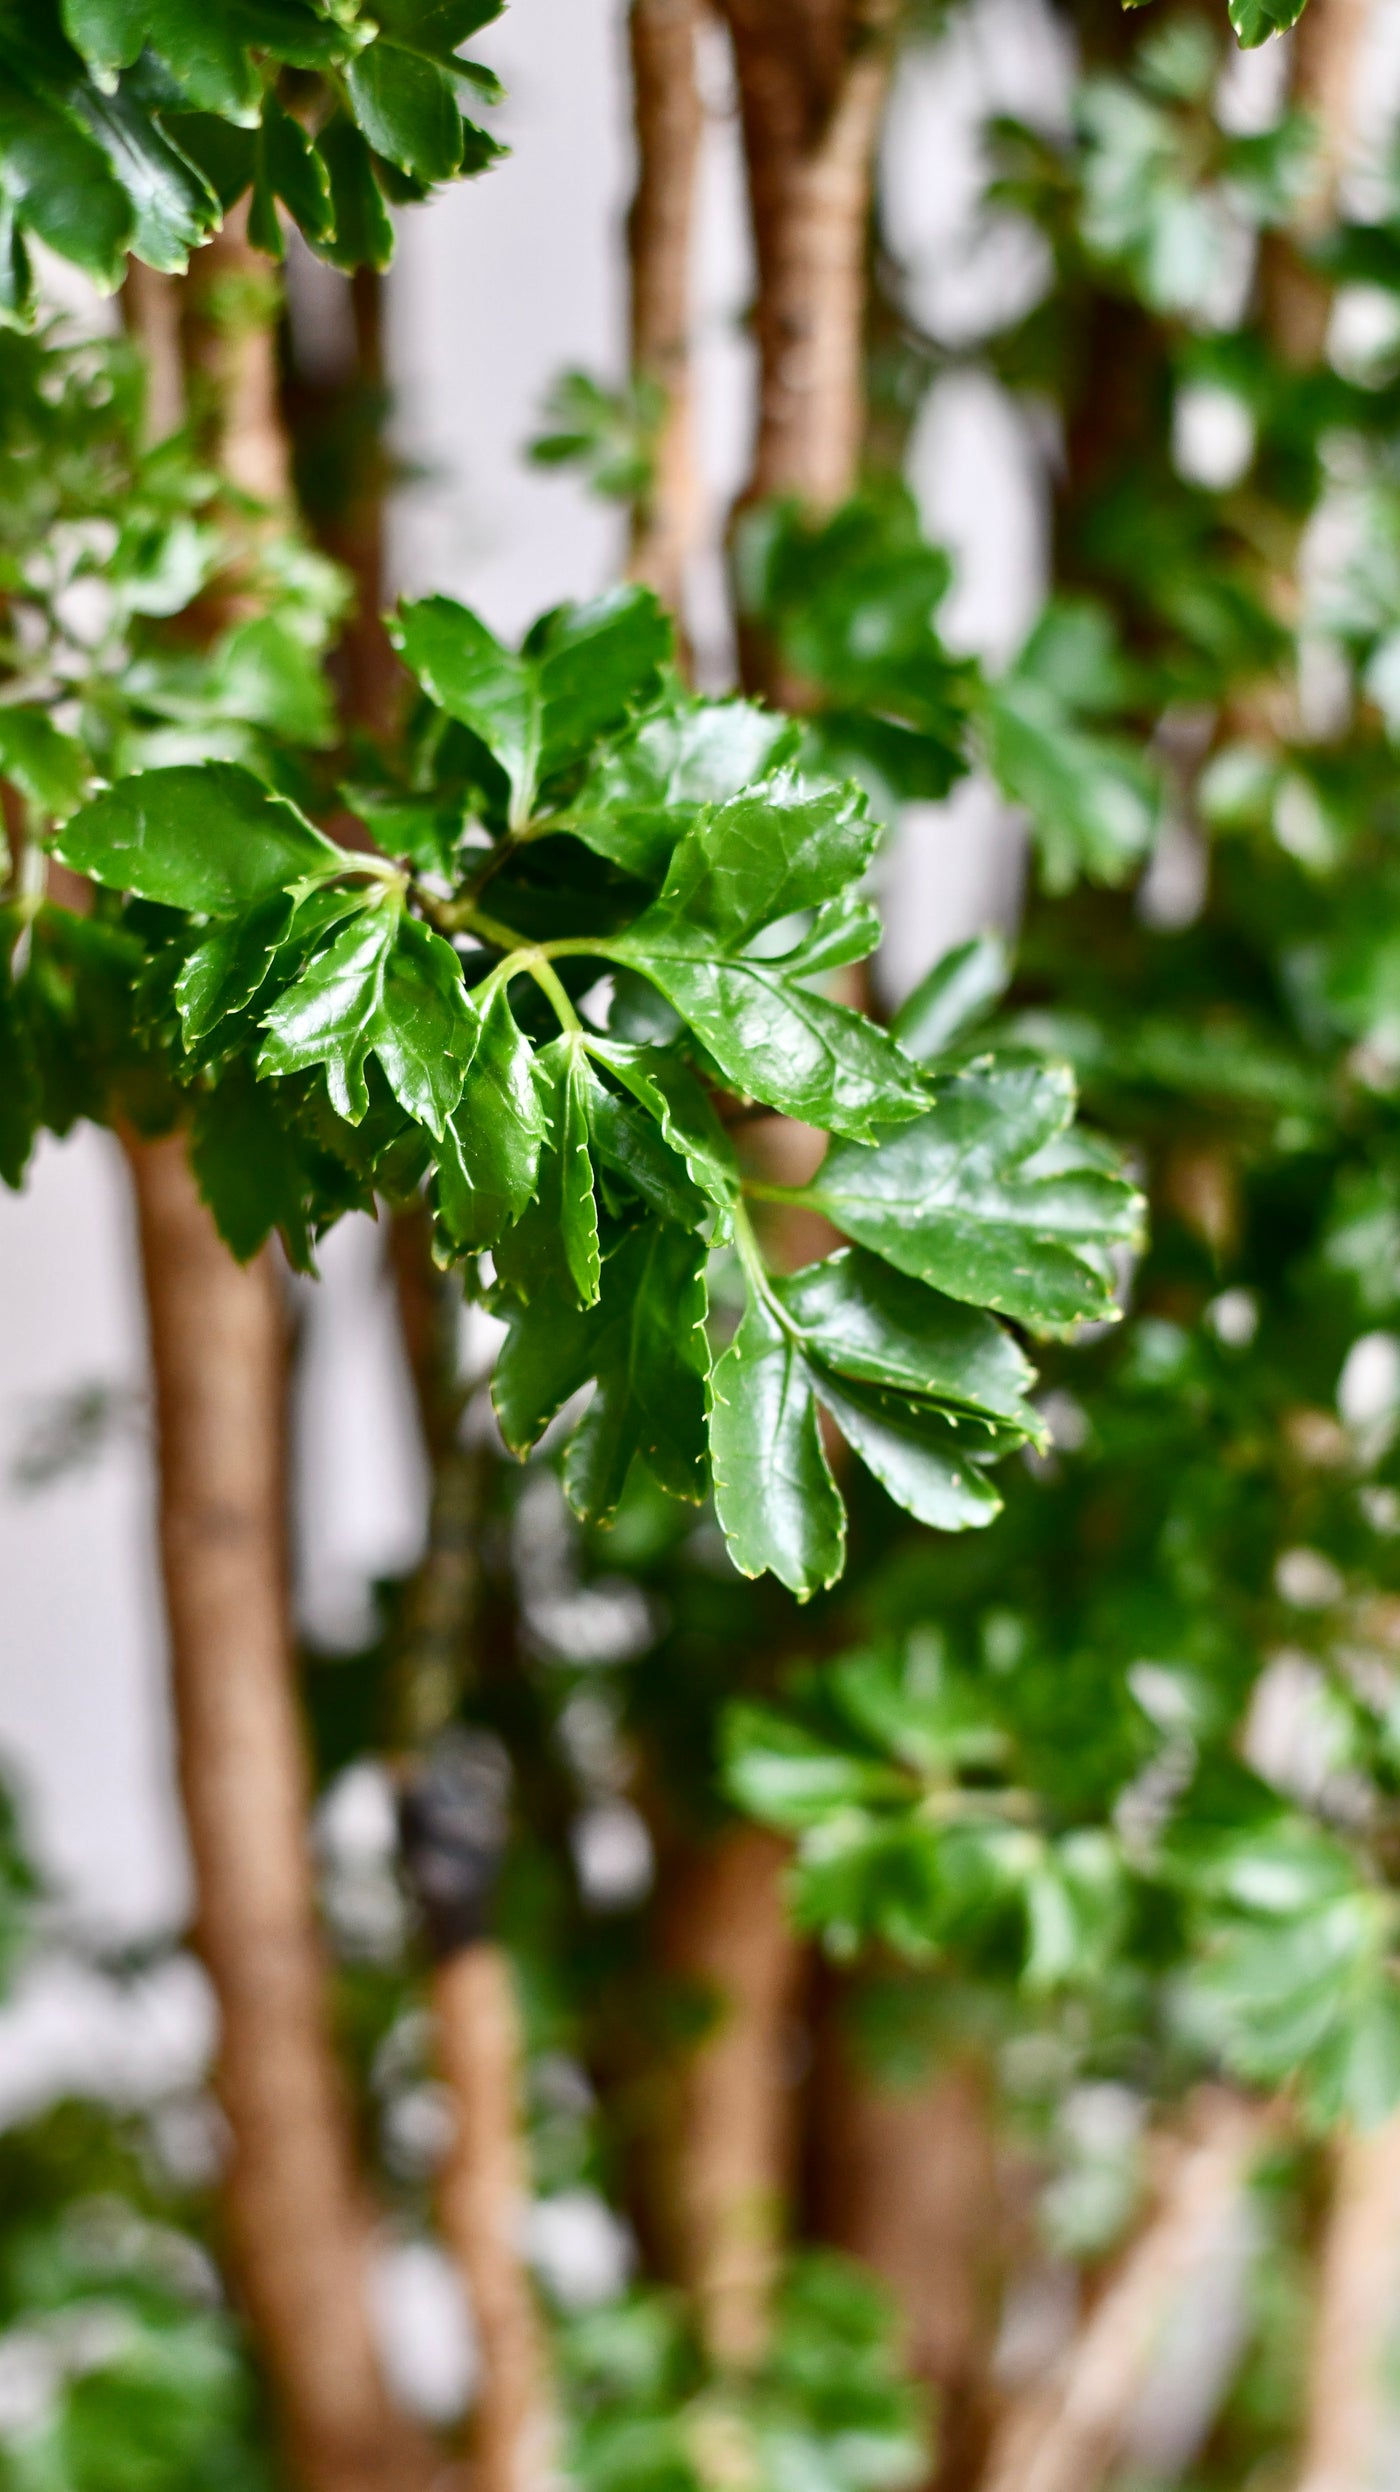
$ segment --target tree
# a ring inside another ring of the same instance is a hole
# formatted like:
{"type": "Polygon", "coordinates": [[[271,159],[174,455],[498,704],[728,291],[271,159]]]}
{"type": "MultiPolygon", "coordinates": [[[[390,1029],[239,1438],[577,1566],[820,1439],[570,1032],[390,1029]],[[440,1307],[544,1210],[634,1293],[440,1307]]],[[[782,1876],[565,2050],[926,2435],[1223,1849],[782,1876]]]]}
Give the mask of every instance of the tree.
{"type": "MultiPolygon", "coordinates": [[[[728,4],[758,273],[756,459],[730,529],[743,688],[720,699],[685,682],[685,565],[695,541],[686,320],[699,128],[693,9],[635,0],[634,368],[624,389],[572,375],[540,454],[582,460],[633,508],[630,583],[541,618],[517,650],[442,595],[398,610],[399,697],[337,720],[322,668],[347,592],[295,517],[274,343],[283,217],[364,290],[392,245],[387,208],[491,163],[489,74],[460,58],[482,6],[86,5],[0,23],[0,181],[8,212],[6,471],[4,1175],[20,1183],[37,1133],[93,1117],[123,1134],[140,1216],[161,1448],[162,1550],[199,1942],[222,2007],[223,2244],[294,2476],[328,2492],[428,2480],[440,2460],[383,2386],[368,2316],[369,2195],[314,1908],[305,1737],[322,1773],[365,1736],[312,1670],[299,1722],[283,1561],[281,1256],[309,1271],[323,1231],[354,1207],[389,1219],[434,1483],[429,1552],[364,1663],[375,1739],[392,1764],[422,1939],[360,2013],[377,2036],[427,1977],[457,2126],[440,2216],[470,2282],[485,2359],[471,2455],[488,2492],[542,2482],[554,2458],[598,2482],[917,2482],[927,2462],[882,2305],[856,2267],[793,2245],[837,2238],[908,2298],[931,2263],[968,2316],[948,2342],[904,2314],[943,2409],[942,2484],[1105,2484],[1129,2462],[1155,2344],[1201,2246],[1281,2136],[1295,2162],[1272,2219],[1286,2239],[1317,2134],[1385,2121],[1400,2094],[1390,1849],[1394,1495],[1388,1403],[1362,1407],[1395,1297],[1390,936],[1391,373],[1327,358],[1329,287],[1395,288],[1390,216],[1341,217],[1349,27],[1316,0],[1297,53],[1298,109],[1242,137],[1216,111],[1222,32],[1199,18],[1093,19],[1071,135],[999,128],[997,196],[1044,234],[1054,284],[988,358],[1061,411],[1055,596],[999,677],[947,648],[936,615],[950,575],[898,477],[900,420],[938,359],[869,249],[882,102],[913,28],[884,7],[728,4]],[[997,2411],[987,2316],[1018,2242],[920,2183],[933,2141],[1008,2198],[1016,2134],[1109,2077],[1152,2107],[1154,2197],[1059,2371],[997,2411]],[[884,823],[977,763],[1031,819],[1041,878],[1014,965],[991,936],[945,955],[886,1026],[860,980],[881,928],[863,887],[884,823]],[[592,2071],[598,2157],[645,2245],[648,2281],[619,2306],[543,2329],[512,2225],[529,2158],[513,1960],[534,2028],[592,2071]],[[557,1478],[577,1586],[625,1563],[651,1624],[586,1757],[538,1646],[521,1517],[557,1478]],[[631,1775],[657,1854],[652,1908],[600,1926],[566,1868],[577,1790],[631,1775]],[[93,349],[36,332],[26,232],[125,294],[127,342],[93,349]],[[1191,391],[1227,396],[1251,438],[1238,476],[1193,476],[1170,426],[1191,391]],[[454,1363],[462,1299],[503,1322],[490,1388],[454,1363]],[[98,636],[74,628],[70,574],[102,566],[98,636]],[[1313,549],[1347,499],[1355,549],[1324,571],[1313,549]],[[1249,304],[1218,310],[1241,251],[1258,257],[1249,304]],[[1173,848],[1196,875],[1189,906],[1160,897],[1173,848]],[[801,2022],[816,2054],[801,2100],[786,2065],[801,2022]]],[[[1362,2246],[1352,2141],[1322,2283],[1312,2436],[1318,2483],[1364,2480],[1380,2346],[1338,2363],[1362,2246]]],[[[1218,2424],[1202,2485],[1288,2444],[1300,2417],[1250,2411],[1248,2375],[1218,2424]]],[[[258,2464],[221,2407],[205,2444],[162,2422],[180,2464],[258,2464]]]]}

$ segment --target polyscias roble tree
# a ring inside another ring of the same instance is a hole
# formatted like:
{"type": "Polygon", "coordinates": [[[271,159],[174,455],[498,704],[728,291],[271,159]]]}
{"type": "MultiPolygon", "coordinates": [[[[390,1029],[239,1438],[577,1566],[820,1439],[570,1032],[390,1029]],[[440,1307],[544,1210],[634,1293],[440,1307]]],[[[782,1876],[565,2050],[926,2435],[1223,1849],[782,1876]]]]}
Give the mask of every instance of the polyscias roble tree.
{"type": "MultiPolygon", "coordinates": [[[[1391,583],[1383,563],[1317,590],[1301,551],[1341,431],[1384,539],[1386,384],[1322,368],[1331,284],[1393,279],[1391,226],[1337,218],[1338,13],[1305,20],[1297,99],[1322,114],[1321,172],[1300,119],[1243,137],[1216,111],[1220,32],[1197,19],[1093,24],[1070,131],[1000,130],[999,194],[1043,235],[1052,292],[986,354],[1061,412],[1055,597],[1009,667],[979,669],[939,636],[948,567],[879,457],[935,348],[904,324],[871,360],[872,188],[884,97],[910,29],[892,9],[727,6],[755,250],[756,452],[729,530],[741,687],[722,698],[685,681],[687,563],[708,525],[695,482],[688,298],[701,126],[693,10],[640,0],[631,17],[639,145],[629,386],[566,383],[544,455],[582,457],[633,505],[628,585],[542,616],[517,649],[444,594],[397,609],[398,717],[383,673],[337,723],[321,671],[345,592],[295,523],[273,330],[284,220],[344,270],[384,264],[393,205],[489,163],[473,6],[80,6],[0,20],[9,319],[30,316],[29,233],[125,294],[129,349],[7,337],[10,615],[0,741],[13,853],[6,901],[4,1173],[20,1180],[36,1133],[89,1117],[121,1131],[137,1183],[161,1441],[163,1552],[199,1937],[222,2007],[226,2239],[298,2472],[319,2487],[427,2479],[438,2453],[391,2410],[366,2319],[370,2233],[316,1922],[283,1543],[284,1326],[276,1276],[350,1209],[387,1210],[434,1485],[428,1551],[374,1658],[456,2138],[438,2177],[440,2223],[473,2288],[483,2361],[472,2461],[490,2492],[544,2480],[558,2453],[586,2479],[691,2481],[778,2480],[795,2444],[844,2486],[914,2478],[923,2460],[878,2321],[845,2270],[786,2261],[787,2234],[836,2236],[911,2296],[930,2256],[966,2319],[942,2341],[911,2309],[917,2362],[951,2391],[942,2482],[1087,2486],[1121,2464],[1163,2316],[1281,2121],[1220,2083],[1291,2092],[1312,2124],[1375,2120],[1397,2092],[1385,1682],[1389,1452],[1323,1409],[1358,1327],[1392,1308],[1388,957],[1366,894],[1387,884],[1391,583]],[[1162,2107],[1146,2214],[1051,2377],[996,2407],[987,2319],[1007,2241],[966,2206],[1005,2187],[1003,2062],[1019,2036],[1071,2087],[1108,2074],[1162,2107]],[[658,1854],[655,1909],[620,1965],[558,1894],[569,1840],[558,1743],[602,1786],[623,1768],[543,1686],[527,1491],[558,1476],[585,1582],[614,1536],[651,1639],[616,1706],[658,1854]],[[498,1918],[545,1994],[569,1989],[648,2259],[685,2288],[546,2342],[512,2225],[528,2175],[518,2010],[498,1918]],[[978,762],[1031,818],[1040,874],[1018,970],[987,936],[940,959],[889,1024],[868,1008],[877,827],[978,762]],[[1233,393],[1255,427],[1256,473],[1237,493],[1174,467],[1160,412],[1192,387],[1233,393]],[[1259,1726],[1301,1667],[1324,1687],[1339,1780],[1301,1781],[1259,1726]],[[860,2030],[942,2015],[944,2081],[877,2082],[860,2030]],[[1210,851],[1206,897],[1172,920],[1146,864],[1181,832],[1210,851]],[[1325,736],[1302,700],[1300,652],[1323,636],[1360,689],[1325,736]],[[456,1372],[452,1340],[464,1300],[501,1326],[489,1384],[456,1372]],[[1140,1195],[1109,1132],[1135,1153],[1155,1214],[1127,1325],[1104,1331],[1143,1235],[1140,1195]],[[1259,282],[1232,325],[1212,308],[1242,232],[1259,282]],[[62,565],[106,575],[98,634],[76,624],[62,565]],[[1134,390],[1104,387],[1103,337],[1132,339],[1134,390]],[[918,2189],[947,2141],[956,2185],[918,2189]]],[[[1338,2310],[1354,2308],[1355,2177],[1340,2194],[1318,2342],[1317,2467],[1373,2429],[1370,2354],[1338,2389],[1338,2310]]]]}

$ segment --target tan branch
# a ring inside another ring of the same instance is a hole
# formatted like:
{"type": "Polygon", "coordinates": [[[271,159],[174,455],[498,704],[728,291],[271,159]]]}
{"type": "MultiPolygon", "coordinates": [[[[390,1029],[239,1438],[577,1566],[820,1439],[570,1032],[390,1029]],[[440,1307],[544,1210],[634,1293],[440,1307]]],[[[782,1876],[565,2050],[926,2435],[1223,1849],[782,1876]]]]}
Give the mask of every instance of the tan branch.
{"type": "Polygon", "coordinates": [[[662,1947],[667,1970],[713,2011],[714,2023],[687,2058],[679,2076],[668,2195],[676,2265],[695,2302],[702,2337],[716,2363],[745,2367],[759,2359],[765,2347],[793,2146],[792,2038],[803,1955],[787,1919],[782,1888],[787,1851],[776,1838],[755,1828],[738,1826],[693,1859],[671,1897],[662,1947]]]}
{"type": "Polygon", "coordinates": [[[629,574],[653,588],[679,619],[684,616],[686,563],[698,519],[691,408],[691,306],[694,227],[703,119],[696,64],[699,0],[632,0],[629,24],[638,171],[627,231],[631,287],[631,355],[634,380],[653,386],[661,399],[650,484],[634,509],[629,574]]]}
{"type": "Polygon", "coordinates": [[[168,1619],[179,1776],[196,1883],[196,1939],[220,2008],[217,2085],[231,2141],[223,2198],[234,2271],[277,2393],[293,2463],[308,2492],[421,2492],[433,2479],[432,2453],[388,2402],[373,2336],[369,2304],[370,2216],[355,2176],[348,2114],[328,2034],[326,1969],[318,1936],[307,1828],[309,1788],[294,1700],[287,1612],[283,1456],[283,1322],[275,1263],[267,1253],[245,1270],[231,1258],[195,1188],[182,1136],[127,1143],[137,1210],[159,1434],[160,1550],[168,1619]]]}
{"type": "Polygon", "coordinates": [[[1333,2196],[1322,2253],[1310,2364],[1308,2425],[1300,2492],[1368,2492],[1383,2479],[1385,2453],[1393,2448],[1396,2414],[1393,2380],[1397,2321],[1400,2317],[1400,2117],[1393,2117],[1376,2131],[1346,2134],[1335,2149],[1333,2196]]]}
{"type": "Polygon", "coordinates": [[[759,284],[755,315],[761,368],[756,446],[747,500],[792,494],[821,509],[850,492],[857,474],[863,421],[863,359],[868,225],[874,158],[890,68],[893,12],[887,0],[721,0],[734,46],[759,284]]]}
{"type": "Polygon", "coordinates": [[[982,2492],[1098,2492],[1113,2473],[1166,2328],[1218,2251],[1222,2234],[1271,2129],[1271,2109],[1218,2088],[1199,2094],[1184,2134],[1159,2141],[1152,2209],[1143,2228],[1115,2266],[1052,2380],[1029,2389],[1008,2408],[993,2444],[982,2492]]]}

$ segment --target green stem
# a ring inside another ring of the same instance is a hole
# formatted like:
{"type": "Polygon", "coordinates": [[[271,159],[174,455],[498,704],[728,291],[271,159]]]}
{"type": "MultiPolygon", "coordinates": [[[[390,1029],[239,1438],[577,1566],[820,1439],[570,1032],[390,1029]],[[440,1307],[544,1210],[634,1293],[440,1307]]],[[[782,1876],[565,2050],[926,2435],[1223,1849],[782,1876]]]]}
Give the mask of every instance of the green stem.
{"type": "Polygon", "coordinates": [[[562,1029],[570,1033],[582,1033],[582,1027],[571,1000],[544,953],[540,951],[524,954],[520,964],[533,978],[552,1005],[560,1021],[562,1029]]]}

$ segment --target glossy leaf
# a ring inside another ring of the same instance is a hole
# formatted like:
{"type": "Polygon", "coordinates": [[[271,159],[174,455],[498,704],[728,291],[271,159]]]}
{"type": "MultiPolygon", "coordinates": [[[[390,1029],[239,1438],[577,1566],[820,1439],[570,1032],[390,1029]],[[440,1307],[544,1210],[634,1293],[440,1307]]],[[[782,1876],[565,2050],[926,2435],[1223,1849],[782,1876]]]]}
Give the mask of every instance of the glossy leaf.
{"type": "Polygon", "coordinates": [[[821,1440],[809,1368],[786,1331],[760,1300],[751,1297],[733,1340],[715,1366],[711,1382],[710,1442],[716,1509],[733,1561],[741,1573],[754,1577],[769,1570],[802,1599],[832,1583],[841,1572],[845,1551],[845,1514],[821,1440]]]}
{"type": "Polygon", "coordinates": [[[226,763],[148,771],[123,781],[75,814],[55,841],[56,852],[70,867],[144,899],[213,916],[227,916],[342,861],[342,853],[287,800],[273,795],[245,769],[226,763]]]}
{"type": "Polygon", "coordinates": [[[1113,1312],[1106,1249],[1137,1237],[1141,1206],[1130,1186],[1065,1144],[1075,1091],[1067,1068],[1014,1059],[984,1059],[940,1084],[936,1104],[916,1122],[885,1136],[869,1151],[836,1141],[804,1198],[851,1236],[899,1269],[958,1298],[1042,1328],[1113,1312]]]}

